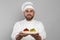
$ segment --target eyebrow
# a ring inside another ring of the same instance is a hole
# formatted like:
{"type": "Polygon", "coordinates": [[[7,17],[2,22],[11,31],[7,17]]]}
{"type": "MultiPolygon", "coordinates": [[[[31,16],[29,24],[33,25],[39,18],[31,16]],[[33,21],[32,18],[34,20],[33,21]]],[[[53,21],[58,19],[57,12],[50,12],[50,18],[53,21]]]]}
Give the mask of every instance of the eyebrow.
{"type": "MultiPolygon", "coordinates": [[[[27,11],[29,10],[24,10],[27,11]]],[[[35,10],[30,10],[33,11],[35,10]]]]}

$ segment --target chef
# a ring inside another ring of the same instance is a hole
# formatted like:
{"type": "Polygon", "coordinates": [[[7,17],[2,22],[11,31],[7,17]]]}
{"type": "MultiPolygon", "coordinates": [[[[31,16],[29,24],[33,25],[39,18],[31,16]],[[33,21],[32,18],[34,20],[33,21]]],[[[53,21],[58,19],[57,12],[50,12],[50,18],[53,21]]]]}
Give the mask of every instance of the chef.
{"type": "Polygon", "coordinates": [[[30,2],[26,2],[22,5],[22,11],[25,18],[25,19],[15,23],[14,28],[13,28],[13,31],[11,35],[12,40],[43,40],[46,39],[46,32],[45,32],[44,26],[41,21],[36,21],[36,20],[34,20],[34,16],[35,16],[35,10],[33,6],[33,3],[30,2]],[[31,33],[25,33],[27,31],[31,33]],[[31,30],[32,28],[33,30],[31,30]],[[25,29],[25,30],[24,30],[25,29]],[[30,30],[31,30],[31,31],[30,30]],[[25,32],[24,31],[25,31],[25,32]],[[33,33],[32,33],[33,32],[33,33]]]}

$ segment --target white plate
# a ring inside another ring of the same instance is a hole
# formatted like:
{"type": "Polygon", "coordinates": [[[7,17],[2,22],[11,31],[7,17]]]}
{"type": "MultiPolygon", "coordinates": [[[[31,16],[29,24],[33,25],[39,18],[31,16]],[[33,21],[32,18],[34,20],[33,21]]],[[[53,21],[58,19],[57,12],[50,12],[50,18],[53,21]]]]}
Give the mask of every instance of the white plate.
{"type": "Polygon", "coordinates": [[[24,32],[22,33],[29,34],[35,34],[39,32],[24,32]]]}

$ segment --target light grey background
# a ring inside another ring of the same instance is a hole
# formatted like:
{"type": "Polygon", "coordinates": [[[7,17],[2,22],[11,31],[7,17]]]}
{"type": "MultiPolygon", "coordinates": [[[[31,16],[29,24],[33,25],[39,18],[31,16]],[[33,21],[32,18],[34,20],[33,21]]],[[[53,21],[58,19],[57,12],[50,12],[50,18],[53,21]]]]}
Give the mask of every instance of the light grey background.
{"type": "MultiPolygon", "coordinates": [[[[30,0],[32,2],[33,2],[36,10],[36,14],[35,19],[43,22],[43,23],[45,27],[46,33],[47,31],[47,36],[46,40],[60,40],[60,30],[59,32],[60,28],[60,0],[30,0]]],[[[11,40],[11,38],[10,38],[13,28],[14,23],[23,19],[24,19],[23,12],[22,14],[21,7],[22,3],[26,1],[29,1],[29,0],[0,0],[0,40],[11,40]]]]}

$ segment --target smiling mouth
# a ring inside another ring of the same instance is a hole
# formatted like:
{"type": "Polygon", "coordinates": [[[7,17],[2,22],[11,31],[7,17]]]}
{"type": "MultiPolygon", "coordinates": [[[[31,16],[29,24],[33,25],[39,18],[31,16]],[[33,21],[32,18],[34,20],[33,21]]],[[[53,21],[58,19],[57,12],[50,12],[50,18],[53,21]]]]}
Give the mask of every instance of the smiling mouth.
{"type": "Polygon", "coordinates": [[[32,15],[27,15],[30,16],[32,15]]]}

